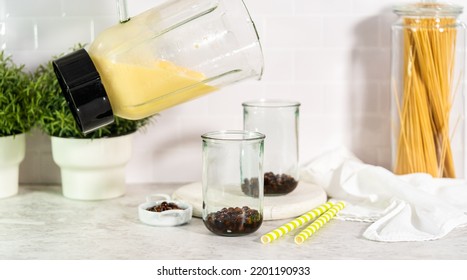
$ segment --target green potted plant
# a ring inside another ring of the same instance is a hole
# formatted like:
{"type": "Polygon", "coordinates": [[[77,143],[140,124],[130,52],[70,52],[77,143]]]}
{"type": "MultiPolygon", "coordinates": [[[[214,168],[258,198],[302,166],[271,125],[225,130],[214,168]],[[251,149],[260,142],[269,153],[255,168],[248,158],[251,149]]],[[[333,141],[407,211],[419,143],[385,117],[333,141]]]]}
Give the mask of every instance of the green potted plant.
{"type": "Polygon", "coordinates": [[[39,104],[38,125],[43,132],[51,136],[52,154],[55,163],[60,167],[63,195],[68,198],[84,200],[97,200],[117,197],[125,194],[125,168],[131,156],[133,133],[149,123],[149,119],[135,120],[128,120],[116,117],[114,123],[87,134],[83,134],[77,125],[62,93],[53,69],[51,60],[47,64],[39,66],[35,72],[31,86],[40,100],[39,104]]]}
{"type": "Polygon", "coordinates": [[[29,131],[34,124],[33,102],[27,90],[27,86],[29,82],[29,75],[23,71],[24,67],[16,65],[10,55],[9,57],[2,50],[0,53],[0,198],[8,197],[17,194],[18,190],[19,172],[19,165],[23,161],[25,154],[25,133],[29,131]]]}

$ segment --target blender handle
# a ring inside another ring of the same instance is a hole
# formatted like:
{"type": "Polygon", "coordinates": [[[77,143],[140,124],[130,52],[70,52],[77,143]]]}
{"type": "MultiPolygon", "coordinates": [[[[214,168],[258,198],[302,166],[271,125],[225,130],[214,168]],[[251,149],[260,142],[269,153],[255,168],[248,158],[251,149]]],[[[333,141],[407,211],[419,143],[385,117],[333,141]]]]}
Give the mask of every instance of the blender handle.
{"type": "Polygon", "coordinates": [[[120,23],[124,23],[130,20],[130,18],[128,15],[127,3],[126,0],[116,0],[116,5],[120,23]]]}

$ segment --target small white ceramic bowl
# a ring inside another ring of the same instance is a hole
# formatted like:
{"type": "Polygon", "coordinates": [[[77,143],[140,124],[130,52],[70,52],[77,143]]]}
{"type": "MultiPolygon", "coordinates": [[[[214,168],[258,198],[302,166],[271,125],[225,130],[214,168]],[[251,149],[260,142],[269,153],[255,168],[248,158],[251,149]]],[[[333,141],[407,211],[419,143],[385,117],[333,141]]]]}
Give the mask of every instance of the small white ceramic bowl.
{"type": "Polygon", "coordinates": [[[169,195],[163,194],[154,194],[146,197],[147,202],[143,203],[138,206],[138,212],[140,221],[146,224],[154,226],[176,226],[184,224],[191,220],[192,216],[193,207],[189,204],[182,201],[172,200],[169,195]],[[147,210],[148,209],[159,205],[165,201],[169,203],[174,203],[182,209],[172,210],[168,210],[160,212],[155,212],[147,210]]]}

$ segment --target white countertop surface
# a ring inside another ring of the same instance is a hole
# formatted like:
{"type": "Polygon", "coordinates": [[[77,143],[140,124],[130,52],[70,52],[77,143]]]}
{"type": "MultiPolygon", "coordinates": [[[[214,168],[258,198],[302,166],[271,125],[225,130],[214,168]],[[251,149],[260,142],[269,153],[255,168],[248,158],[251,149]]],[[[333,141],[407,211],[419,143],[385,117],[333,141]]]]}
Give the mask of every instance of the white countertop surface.
{"type": "Polygon", "coordinates": [[[301,245],[296,245],[293,241],[293,236],[289,235],[270,244],[262,245],[259,237],[289,220],[266,221],[256,233],[240,237],[223,237],[215,235],[208,231],[200,219],[195,218],[188,224],[177,227],[154,227],[143,224],[138,219],[137,206],[144,201],[146,195],[153,193],[171,193],[180,185],[156,184],[154,185],[129,185],[125,196],[115,199],[100,201],[79,201],[63,198],[59,186],[21,186],[18,196],[0,200],[0,259],[122,259],[126,260],[157,259],[317,259],[325,260],[346,259],[467,259],[467,227],[456,229],[447,236],[440,240],[425,242],[380,243],[363,239],[360,235],[369,224],[364,223],[333,220],[301,245]]]}

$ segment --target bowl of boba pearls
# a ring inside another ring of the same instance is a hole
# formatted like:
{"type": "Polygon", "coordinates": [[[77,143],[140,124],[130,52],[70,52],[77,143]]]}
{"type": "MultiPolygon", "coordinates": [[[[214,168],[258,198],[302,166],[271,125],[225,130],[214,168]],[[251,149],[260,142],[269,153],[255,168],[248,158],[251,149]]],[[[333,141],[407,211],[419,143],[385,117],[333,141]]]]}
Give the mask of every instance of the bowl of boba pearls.
{"type": "Polygon", "coordinates": [[[183,201],[171,199],[169,195],[165,194],[153,194],[146,197],[146,201],[138,206],[138,213],[139,219],[142,223],[153,226],[177,226],[185,224],[191,220],[192,216],[193,206],[183,201]]]}

